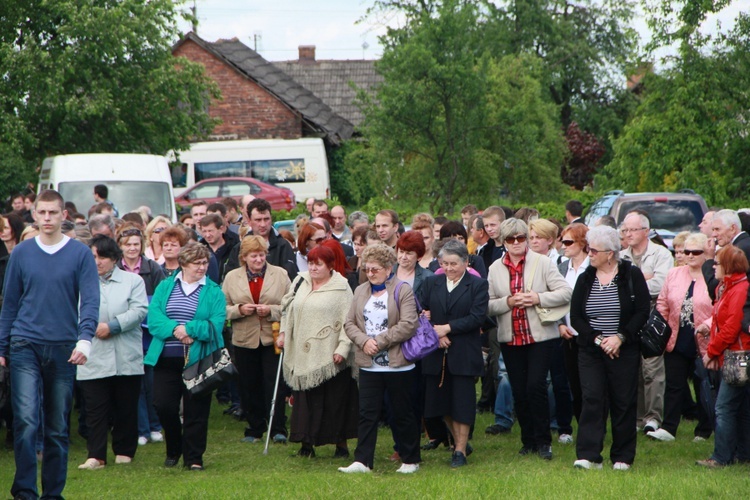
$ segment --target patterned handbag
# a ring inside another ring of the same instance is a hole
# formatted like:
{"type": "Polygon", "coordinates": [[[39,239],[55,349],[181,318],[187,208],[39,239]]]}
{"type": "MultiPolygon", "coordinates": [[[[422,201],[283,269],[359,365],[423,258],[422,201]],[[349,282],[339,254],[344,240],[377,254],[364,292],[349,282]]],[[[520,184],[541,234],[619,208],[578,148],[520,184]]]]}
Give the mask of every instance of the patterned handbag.
{"type": "MultiPolygon", "coordinates": [[[[748,362],[750,359],[750,351],[743,350],[735,351],[727,349],[724,353],[724,362],[721,369],[723,382],[736,387],[742,387],[746,385],[750,379],[748,372],[748,362]]],[[[740,349],[743,349],[741,338],[740,339],[740,349]]]]}
{"type": "MultiPolygon", "coordinates": [[[[192,395],[199,396],[209,394],[216,388],[237,375],[237,371],[230,358],[229,351],[225,348],[218,348],[211,353],[194,364],[185,367],[182,374],[184,384],[192,395]]],[[[185,358],[187,364],[187,351],[185,358]]],[[[213,334],[211,338],[215,338],[213,334]]],[[[211,327],[213,331],[213,325],[211,327]]]]}

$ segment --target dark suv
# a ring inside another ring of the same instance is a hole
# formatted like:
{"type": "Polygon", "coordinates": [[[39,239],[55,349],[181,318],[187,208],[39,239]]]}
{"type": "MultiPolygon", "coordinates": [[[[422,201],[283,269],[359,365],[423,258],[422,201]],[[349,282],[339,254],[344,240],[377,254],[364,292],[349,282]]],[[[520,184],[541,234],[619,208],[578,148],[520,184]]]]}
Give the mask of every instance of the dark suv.
{"type": "Polygon", "coordinates": [[[621,189],[608,192],[591,206],[585,218],[586,225],[591,225],[599,218],[604,215],[611,215],[620,224],[628,213],[635,209],[641,209],[648,213],[651,220],[651,227],[657,231],[670,245],[674,235],[682,231],[698,231],[698,226],[707,210],[707,206],[703,198],[691,190],[684,190],[674,193],[625,193],[621,189]]]}

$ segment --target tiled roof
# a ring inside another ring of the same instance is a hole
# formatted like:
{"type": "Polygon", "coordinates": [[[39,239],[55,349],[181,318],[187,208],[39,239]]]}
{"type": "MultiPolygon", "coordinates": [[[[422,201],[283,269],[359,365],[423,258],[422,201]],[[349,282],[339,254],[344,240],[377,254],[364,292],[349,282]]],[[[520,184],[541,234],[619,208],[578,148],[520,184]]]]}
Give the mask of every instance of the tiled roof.
{"type": "Polygon", "coordinates": [[[355,104],[356,90],[351,87],[351,82],[357,87],[372,93],[384,79],[375,71],[375,60],[326,60],[304,61],[293,60],[273,62],[274,65],[289,75],[302,85],[310,90],[337,113],[356,126],[361,125],[364,119],[362,112],[355,104]]]}
{"type": "Polygon", "coordinates": [[[277,97],[291,109],[300,113],[303,119],[314,128],[326,133],[334,144],[351,137],[353,130],[353,124],[332,110],[324,101],[276,66],[265,59],[256,52],[236,39],[218,41],[213,43],[205,41],[193,33],[188,33],[178,44],[182,43],[186,40],[191,40],[218,56],[257,83],[267,91],[277,97]]]}

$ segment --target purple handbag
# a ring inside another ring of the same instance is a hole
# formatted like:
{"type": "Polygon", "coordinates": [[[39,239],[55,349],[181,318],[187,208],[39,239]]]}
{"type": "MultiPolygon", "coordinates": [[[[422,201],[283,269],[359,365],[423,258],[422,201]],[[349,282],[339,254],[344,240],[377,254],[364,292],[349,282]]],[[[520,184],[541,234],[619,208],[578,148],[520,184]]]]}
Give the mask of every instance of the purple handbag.
{"type": "MultiPolygon", "coordinates": [[[[414,297],[419,315],[417,328],[413,336],[401,344],[402,352],[406,360],[413,362],[420,360],[438,349],[439,345],[439,338],[433,326],[428,319],[421,314],[422,308],[415,293],[414,297]]],[[[394,299],[400,312],[398,293],[403,282],[399,282],[396,287],[394,299]]]]}

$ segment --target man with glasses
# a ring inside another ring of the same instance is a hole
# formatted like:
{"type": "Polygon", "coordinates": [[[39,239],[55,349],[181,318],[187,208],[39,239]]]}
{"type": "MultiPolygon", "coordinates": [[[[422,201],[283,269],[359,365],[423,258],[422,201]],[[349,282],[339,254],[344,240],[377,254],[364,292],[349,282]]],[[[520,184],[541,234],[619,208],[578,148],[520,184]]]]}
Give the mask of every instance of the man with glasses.
{"type": "MultiPolygon", "coordinates": [[[[628,248],[620,253],[621,258],[630,262],[641,270],[646,280],[653,304],[661,289],[668,273],[675,263],[670,250],[649,240],[650,222],[647,216],[640,213],[631,212],[624,219],[620,230],[628,244],[628,248]]],[[[663,355],[646,359],[642,357],[640,372],[638,399],[638,427],[643,429],[646,433],[655,431],[659,429],[663,416],[666,381],[663,355]]]]}

